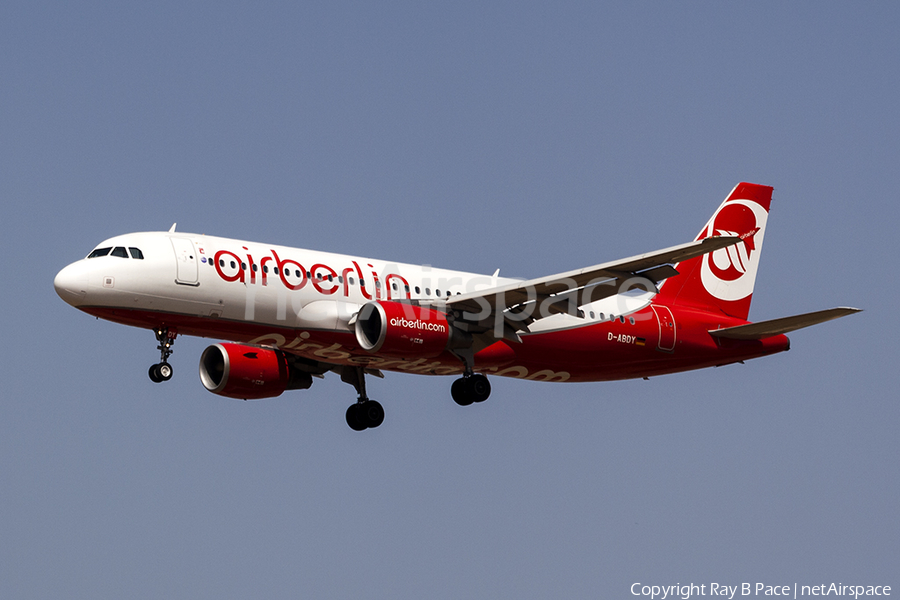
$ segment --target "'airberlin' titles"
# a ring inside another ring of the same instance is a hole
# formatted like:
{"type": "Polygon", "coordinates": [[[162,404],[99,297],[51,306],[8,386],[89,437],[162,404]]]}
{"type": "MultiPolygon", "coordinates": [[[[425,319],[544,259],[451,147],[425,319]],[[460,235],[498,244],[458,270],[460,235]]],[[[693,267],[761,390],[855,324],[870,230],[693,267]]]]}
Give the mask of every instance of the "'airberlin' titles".
{"type": "Polygon", "coordinates": [[[323,263],[315,263],[308,270],[297,261],[289,258],[282,259],[275,250],[270,250],[271,256],[263,256],[257,264],[247,247],[243,247],[245,258],[240,257],[237,253],[227,250],[216,251],[213,261],[216,272],[224,281],[256,284],[258,275],[262,286],[268,286],[270,270],[269,263],[275,263],[270,274],[275,275],[288,290],[297,291],[310,284],[321,294],[328,295],[339,294],[349,298],[352,276],[356,275],[361,294],[367,299],[381,299],[383,291],[385,299],[400,298],[411,299],[408,280],[396,273],[387,274],[383,287],[380,278],[373,265],[368,264],[374,285],[374,292],[370,291],[366,284],[365,277],[359,264],[355,261],[351,261],[353,266],[344,268],[339,272],[330,266],[323,263]],[[392,289],[393,284],[397,284],[397,290],[392,289]]]}
{"type": "Polygon", "coordinates": [[[410,320],[403,318],[394,318],[389,322],[393,326],[411,329],[416,329],[439,332],[443,333],[446,331],[446,327],[439,323],[434,323],[418,320],[410,320]]]}

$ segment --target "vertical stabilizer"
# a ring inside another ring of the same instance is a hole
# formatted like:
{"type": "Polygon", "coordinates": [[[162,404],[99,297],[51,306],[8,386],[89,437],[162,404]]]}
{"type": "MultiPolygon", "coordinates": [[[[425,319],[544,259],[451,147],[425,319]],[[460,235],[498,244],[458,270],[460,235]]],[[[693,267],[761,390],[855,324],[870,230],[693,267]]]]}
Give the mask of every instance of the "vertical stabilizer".
{"type": "Polygon", "coordinates": [[[675,265],[680,274],[668,279],[663,283],[654,301],[669,306],[691,306],[747,320],[760,257],[773,187],[741,182],[737,185],[716,211],[695,239],[699,240],[718,235],[734,235],[745,236],[742,242],[675,265]]]}

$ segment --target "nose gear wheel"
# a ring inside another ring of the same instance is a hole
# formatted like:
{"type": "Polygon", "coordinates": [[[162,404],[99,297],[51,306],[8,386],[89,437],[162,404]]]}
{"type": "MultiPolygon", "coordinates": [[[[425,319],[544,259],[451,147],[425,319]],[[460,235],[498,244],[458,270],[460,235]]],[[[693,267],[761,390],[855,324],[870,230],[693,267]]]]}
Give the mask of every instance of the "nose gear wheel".
{"type": "Polygon", "coordinates": [[[173,368],[168,362],[168,358],[173,353],[172,346],[177,335],[176,331],[165,328],[159,328],[153,331],[159,344],[157,348],[160,352],[160,362],[150,366],[148,373],[150,379],[155,383],[159,383],[171,379],[173,372],[173,368]]]}

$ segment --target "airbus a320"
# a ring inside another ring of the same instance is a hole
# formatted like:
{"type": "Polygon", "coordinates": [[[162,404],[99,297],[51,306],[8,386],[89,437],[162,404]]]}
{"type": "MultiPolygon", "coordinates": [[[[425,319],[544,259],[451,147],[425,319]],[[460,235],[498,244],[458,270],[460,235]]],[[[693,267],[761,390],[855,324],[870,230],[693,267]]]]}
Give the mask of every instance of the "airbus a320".
{"type": "Polygon", "coordinates": [[[179,334],[225,340],[207,347],[200,357],[200,380],[207,390],[233,399],[263,399],[311,386],[314,379],[333,372],[356,389],[357,399],[345,412],[347,424],[356,431],[377,427],[384,421],[384,407],[366,394],[366,375],[382,377],[385,371],[454,376],[449,395],[461,406],[485,401],[491,393],[490,376],[550,382],[585,382],[640,378],[734,363],[789,350],[788,332],[859,311],[845,306],[751,324],[748,317],[773,188],[744,182],[734,188],[692,242],[625,259],[529,280],[475,274],[175,231],[124,234],[103,241],[84,258],[63,268],[53,282],[58,295],[67,303],[100,319],[153,330],[161,359],[149,368],[149,379],[161,384],[174,374],[169,359],[179,334]]]}

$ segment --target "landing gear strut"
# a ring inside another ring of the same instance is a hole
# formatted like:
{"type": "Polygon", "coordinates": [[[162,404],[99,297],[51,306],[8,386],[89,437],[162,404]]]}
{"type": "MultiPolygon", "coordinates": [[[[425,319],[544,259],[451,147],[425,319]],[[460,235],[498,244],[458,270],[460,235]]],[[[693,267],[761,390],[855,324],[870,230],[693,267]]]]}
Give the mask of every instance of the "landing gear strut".
{"type": "Polygon", "coordinates": [[[171,379],[173,372],[172,366],[167,362],[169,357],[174,352],[171,348],[177,335],[177,332],[168,330],[167,328],[161,328],[154,331],[156,338],[159,343],[158,349],[161,357],[160,363],[151,365],[148,373],[150,378],[153,382],[158,383],[171,379]]]}
{"type": "Polygon", "coordinates": [[[381,404],[367,397],[365,385],[365,372],[364,367],[345,367],[341,374],[342,381],[353,385],[358,394],[358,401],[346,410],[346,420],[351,429],[358,431],[362,431],[368,428],[375,428],[382,424],[384,417],[384,410],[381,404]]]}

